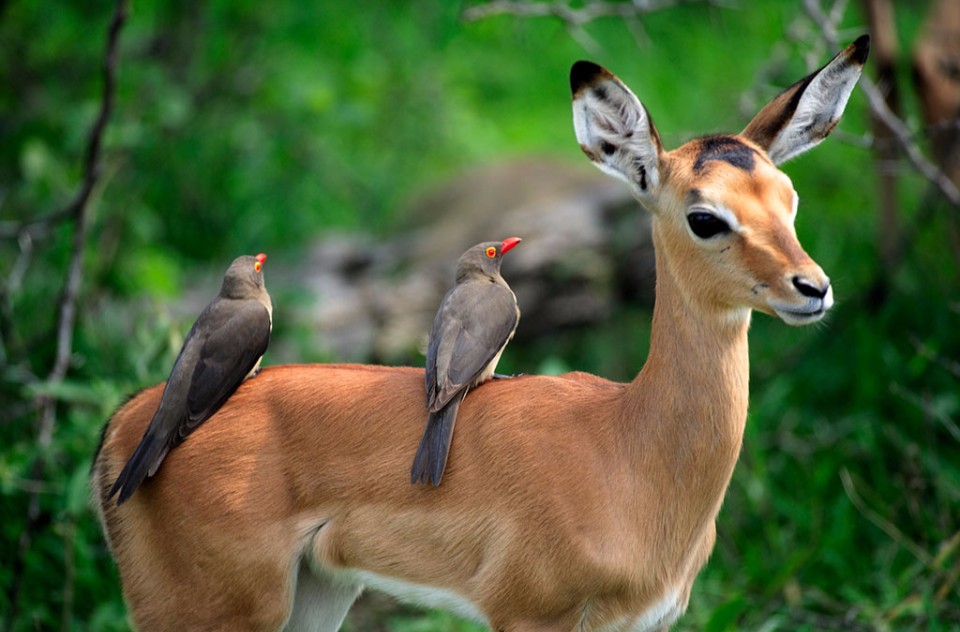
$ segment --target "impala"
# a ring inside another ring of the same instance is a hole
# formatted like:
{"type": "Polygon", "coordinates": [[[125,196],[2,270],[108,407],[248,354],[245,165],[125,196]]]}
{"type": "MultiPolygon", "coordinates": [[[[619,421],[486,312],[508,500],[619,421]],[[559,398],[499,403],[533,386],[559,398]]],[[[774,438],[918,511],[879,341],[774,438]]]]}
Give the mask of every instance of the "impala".
{"type": "Polygon", "coordinates": [[[121,508],[109,501],[108,492],[158,406],[163,384],[142,391],[118,409],[106,427],[92,475],[93,493],[133,620],[140,630],[335,631],[365,585],[407,601],[450,610],[504,632],[664,631],[685,611],[694,579],[714,547],[716,518],[741,447],[748,402],[748,329],[752,309],[797,325],[818,321],[833,302],[829,279],[799,245],[794,228],[798,196],[778,164],[818,144],[835,127],[865,62],[870,41],[864,35],[822,68],[777,96],[739,135],[713,135],[666,152],[646,108],[619,79],[595,64],[579,61],[572,70],[574,125],[582,151],[602,170],[625,181],[653,219],[658,284],[649,357],[636,379],[625,385],[583,373],[522,377],[485,383],[464,400],[443,486],[429,489],[409,485],[409,468],[424,422],[422,369],[350,365],[270,366],[242,385],[220,411],[167,458],[163,469],[121,508]]]}

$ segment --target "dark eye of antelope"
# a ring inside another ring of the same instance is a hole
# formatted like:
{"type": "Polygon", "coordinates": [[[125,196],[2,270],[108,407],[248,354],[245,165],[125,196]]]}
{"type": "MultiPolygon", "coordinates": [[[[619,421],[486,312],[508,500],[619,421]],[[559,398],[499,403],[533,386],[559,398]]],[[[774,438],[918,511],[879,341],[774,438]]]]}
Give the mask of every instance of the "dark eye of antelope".
{"type": "Polygon", "coordinates": [[[721,233],[725,233],[730,231],[730,227],[725,221],[710,213],[704,212],[693,212],[687,215],[688,223],[693,233],[698,237],[703,239],[707,239],[721,233]]]}

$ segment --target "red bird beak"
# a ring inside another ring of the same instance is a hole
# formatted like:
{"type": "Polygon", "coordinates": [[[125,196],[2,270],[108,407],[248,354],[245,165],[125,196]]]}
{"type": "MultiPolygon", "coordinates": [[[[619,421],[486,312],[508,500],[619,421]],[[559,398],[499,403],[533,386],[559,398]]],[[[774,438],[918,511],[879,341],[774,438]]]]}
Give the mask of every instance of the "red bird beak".
{"type": "Polygon", "coordinates": [[[257,255],[256,254],[255,258],[261,265],[266,261],[267,257],[267,255],[263,253],[261,253],[257,255]]]}
{"type": "Polygon", "coordinates": [[[501,244],[500,254],[502,255],[514,247],[522,241],[520,237],[511,237],[504,240],[501,244]]]}

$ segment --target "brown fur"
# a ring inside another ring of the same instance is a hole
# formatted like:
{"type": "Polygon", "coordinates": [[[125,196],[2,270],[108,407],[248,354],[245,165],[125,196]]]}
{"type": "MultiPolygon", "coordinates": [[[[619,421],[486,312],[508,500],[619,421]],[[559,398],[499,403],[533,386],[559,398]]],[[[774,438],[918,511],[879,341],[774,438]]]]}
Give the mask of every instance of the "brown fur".
{"type": "Polygon", "coordinates": [[[109,427],[95,471],[106,528],[132,614],[141,630],[211,629],[279,630],[293,596],[293,573],[303,555],[325,568],[360,568],[415,583],[448,587],[472,599],[498,630],[592,629],[642,611],[671,588],[681,591],[685,603],[693,579],[713,548],[715,518],[739,451],[747,405],[746,321],[730,326],[688,312],[670,274],[661,272],[650,360],[633,384],[619,384],[583,374],[522,377],[483,384],[464,401],[443,487],[427,490],[409,485],[407,469],[422,427],[422,370],[355,366],[271,366],[243,385],[215,416],[167,458],[166,466],[122,508],[105,501],[103,481],[112,481],[136,444],[160,398],[161,386],[145,391],[118,412],[109,427]]]}
{"type": "MultiPolygon", "coordinates": [[[[93,486],[132,615],[141,630],[279,630],[288,619],[296,591],[307,585],[331,595],[336,585],[325,578],[349,568],[456,593],[476,606],[494,629],[508,632],[628,630],[668,593],[678,595],[670,617],[648,621],[641,629],[664,628],[685,608],[694,579],[715,545],[715,521],[741,447],[748,402],[747,333],[750,309],[772,311],[762,297],[805,303],[790,280],[798,273],[821,287],[826,277],[798,244],[790,215],[793,193],[789,179],[767,160],[763,148],[742,136],[733,137],[760,157],[749,172],[721,159],[695,174],[694,165],[702,145],[696,140],[672,152],[663,152],[651,122],[648,133],[660,174],[659,186],[645,192],[644,204],[653,212],[658,278],[650,350],[646,365],[629,385],[578,372],[556,377],[528,376],[483,383],[462,403],[443,486],[430,489],[409,485],[409,464],[422,430],[424,374],[421,369],[347,365],[271,366],[243,384],[217,414],[168,457],[163,469],[121,508],[109,503],[104,492],[136,445],[159,402],[162,386],[144,391],[120,409],[110,423],[94,467],[93,486]],[[745,231],[715,250],[696,243],[686,231],[686,200],[708,200],[733,212],[745,231]]],[[[609,72],[581,61],[571,77],[575,96],[599,81],[617,81],[609,72]]]]}
{"type": "MultiPolygon", "coordinates": [[[[142,630],[214,629],[214,621],[230,621],[233,629],[279,629],[292,595],[292,573],[301,555],[315,558],[326,568],[360,568],[418,583],[451,587],[473,598],[494,623],[513,631],[521,620],[570,621],[572,629],[586,604],[603,619],[620,616],[660,597],[663,585],[688,585],[712,548],[714,516],[738,451],[746,407],[745,392],[729,402],[730,379],[745,388],[743,370],[722,371],[697,389],[703,404],[720,415],[715,426],[690,419],[689,427],[671,429],[662,408],[694,409],[701,402],[652,402],[645,383],[667,390],[648,369],[629,386],[582,374],[554,377],[532,376],[486,383],[464,401],[443,487],[428,490],[410,486],[406,470],[422,426],[422,370],[355,366],[287,366],[267,368],[240,388],[217,415],[169,457],[165,467],[122,508],[106,501],[104,481],[111,481],[138,440],[161,394],[161,387],[150,388],[120,410],[111,423],[95,470],[105,525],[133,616],[142,630]],[[739,423],[724,424],[724,409],[734,405],[739,423]]],[[[670,352],[693,353],[700,341],[689,341],[686,350],[670,339],[670,352]]],[[[730,343],[745,343],[745,326],[730,332],[730,343]]]]}

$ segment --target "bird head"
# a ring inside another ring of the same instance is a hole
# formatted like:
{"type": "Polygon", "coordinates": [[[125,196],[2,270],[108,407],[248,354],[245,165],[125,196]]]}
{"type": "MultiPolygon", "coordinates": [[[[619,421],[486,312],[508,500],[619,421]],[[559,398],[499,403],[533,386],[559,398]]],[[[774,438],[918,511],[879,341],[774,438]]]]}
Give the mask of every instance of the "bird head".
{"type": "Polygon", "coordinates": [[[511,237],[500,242],[494,241],[478,244],[469,249],[460,257],[457,267],[457,281],[478,273],[491,277],[495,277],[500,274],[501,259],[504,254],[522,241],[520,237],[511,237]]]}
{"type": "Polygon", "coordinates": [[[244,255],[236,258],[225,273],[220,293],[224,297],[241,299],[250,298],[264,289],[264,281],[262,269],[267,257],[265,254],[261,253],[255,256],[244,255]]]}

